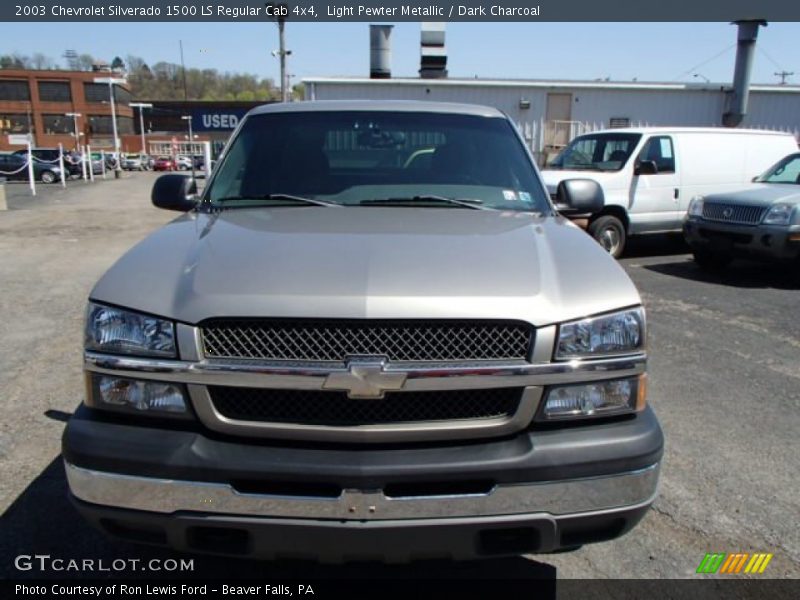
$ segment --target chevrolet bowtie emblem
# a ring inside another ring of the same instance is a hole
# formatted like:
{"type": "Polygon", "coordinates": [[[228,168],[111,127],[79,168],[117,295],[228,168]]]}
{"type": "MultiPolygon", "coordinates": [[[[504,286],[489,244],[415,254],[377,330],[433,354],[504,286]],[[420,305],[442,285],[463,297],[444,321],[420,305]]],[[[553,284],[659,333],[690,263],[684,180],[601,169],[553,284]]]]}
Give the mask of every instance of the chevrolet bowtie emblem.
{"type": "Polygon", "coordinates": [[[358,399],[378,399],[383,398],[386,391],[394,391],[402,389],[407,377],[407,373],[391,373],[385,371],[385,359],[373,357],[354,357],[347,360],[347,371],[330,373],[323,384],[323,389],[332,390],[346,391],[349,398],[358,399]]]}

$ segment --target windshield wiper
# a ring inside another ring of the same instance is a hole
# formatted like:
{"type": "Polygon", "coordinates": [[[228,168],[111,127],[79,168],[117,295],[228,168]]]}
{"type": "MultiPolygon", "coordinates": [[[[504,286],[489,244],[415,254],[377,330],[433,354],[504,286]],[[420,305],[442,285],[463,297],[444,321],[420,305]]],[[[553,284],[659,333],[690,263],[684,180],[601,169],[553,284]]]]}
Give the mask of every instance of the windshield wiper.
{"type": "Polygon", "coordinates": [[[271,194],[255,195],[235,195],[221,198],[215,201],[221,203],[230,201],[243,200],[283,201],[288,201],[313,205],[331,207],[341,207],[342,205],[336,203],[289,194],[276,193],[271,194]]]}
{"type": "Polygon", "coordinates": [[[417,195],[409,197],[399,197],[378,199],[366,200],[359,202],[359,205],[369,206],[390,205],[413,205],[414,203],[431,202],[480,210],[495,210],[485,206],[481,206],[484,201],[477,199],[459,199],[436,195],[417,195]]]}

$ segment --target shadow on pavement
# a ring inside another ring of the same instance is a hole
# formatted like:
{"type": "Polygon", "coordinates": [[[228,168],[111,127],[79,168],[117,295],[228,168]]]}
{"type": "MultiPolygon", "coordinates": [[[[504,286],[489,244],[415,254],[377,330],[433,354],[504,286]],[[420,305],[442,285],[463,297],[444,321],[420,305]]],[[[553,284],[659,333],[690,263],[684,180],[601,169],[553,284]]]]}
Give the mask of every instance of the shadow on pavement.
{"type": "Polygon", "coordinates": [[[720,271],[706,271],[701,268],[690,258],[681,261],[648,265],[644,265],[643,268],[659,273],[692,281],[742,288],[771,288],[785,290],[800,289],[800,263],[793,265],[774,263],[759,263],[741,260],[734,261],[726,268],[720,271]]]}
{"type": "Polygon", "coordinates": [[[634,258],[679,255],[686,254],[690,252],[689,248],[681,234],[676,233],[674,234],[653,234],[636,236],[628,239],[622,258],[634,258]]]}
{"type": "Polygon", "coordinates": [[[330,565],[296,561],[268,562],[172,552],[166,549],[130,544],[109,539],[85,523],[69,502],[63,464],[59,456],[34,480],[0,518],[0,578],[14,579],[111,578],[139,579],[182,578],[196,580],[200,578],[251,579],[277,578],[288,579],[365,579],[369,578],[414,579],[462,579],[466,578],[515,580],[524,579],[556,579],[556,567],[524,558],[514,558],[457,563],[445,561],[418,562],[405,565],[362,564],[330,565]],[[20,555],[44,555],[64,559],[64,565],[70,560],[94,559],[96,565],[100,559],[107,567],[115,559],[139,559],[143,565],[151,559],[193,559],[194,570],[182,573],[127,570],[118,572],[40,571],[36,562],[31,570],[20,570],[15,567],[15,558],[20,555]]]}

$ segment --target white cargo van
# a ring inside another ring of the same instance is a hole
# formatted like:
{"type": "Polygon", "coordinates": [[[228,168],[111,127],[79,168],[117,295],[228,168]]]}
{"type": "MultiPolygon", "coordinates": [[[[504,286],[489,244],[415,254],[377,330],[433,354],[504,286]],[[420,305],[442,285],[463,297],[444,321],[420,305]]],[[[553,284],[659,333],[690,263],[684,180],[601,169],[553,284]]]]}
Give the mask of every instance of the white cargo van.
{"type": "Polygon", "coordinates": [[[711,128],[624,128],[598,131],[576,137],[541,174],[554,199],[559,181],[577,178],[589,178],[598,182],[604,190],[605,209],[590,216],[588,232],[614,256],[621,256],[628,235],[680,231],[690,200],[697,195],[723,192],[739,189],[787,154],[797,151],[797,142],[791,134],[758,130],[711,128]]]}

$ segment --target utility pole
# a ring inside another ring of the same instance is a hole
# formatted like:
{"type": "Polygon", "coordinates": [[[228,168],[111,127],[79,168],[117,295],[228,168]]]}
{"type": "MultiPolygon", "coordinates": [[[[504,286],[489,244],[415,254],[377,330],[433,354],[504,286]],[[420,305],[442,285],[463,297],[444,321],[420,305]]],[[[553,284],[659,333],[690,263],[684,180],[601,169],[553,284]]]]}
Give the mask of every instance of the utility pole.
{"type": "Polygon", "coordinates": [[[189,139],[189,151],[188,153],[191,164],[192,180],[196,179],[195,178],[195,167],[193,147],[193,140],[192,119],[192,115],[185,115],[180,118],[187,122],[188,127],[189,139]]]}
{"type": "Polygon", "coordinates": [[[285,22],[288,16],[288,9],[287,4],[267,3],[268,10],[270,10],[277,25],[279,33],[279,49],[271,52],[273,56],[278,56],[280,61],[280,78],[281,102],[287,102],[289,93],[286,68],[286,57],[291,54],[291,50],[286,50],[285,43],[285,22]]]}
{"type": "Polygon", "coordinates": [[[121,168],[121,157],[118,133],[116,117],[115,98],[114,85],[120,85],[127,84],[126,78],[118,78],[108,77],[106,78],[94,78],[93,82],[103,84],[107,83],[109,87],[109,92],[114,142],[114,147],[116,158],[114,173],[116,179],[120,178],[121,168]]]}
{"type": "Polygon", "coordinates": [[[82,116],[82,113],[70,112],[64,115],[73,119],[74,132],[75,140],[75,146],[77,152],[80,148],[80,134],[78,126],[78,118],[82,116]]]}
{"type": "Polygon", "coordinates": [[[141,154],[147,154],[145,143],[145,133],[143,117],[143,110],[146,108],[151,108],[154,106],[150,103],[140,103],[132,102],[128,105],[133,108],[139,108],[140,127],[141,141],[141,154]]]}
{"type": "Polygon", "coordinates": [[[794,75],[794,72],[789,72],[785,70],[783,70],[779,72],[775,72],[774,75],[780,78],[781,78],[780,86],[781,85],[785,85],[786,83],[786,79],[791,76],[794,75]]]}
{"type": "Polygon", "coordinates": [[[183,84],[184,94],[184,101],[188,101],[188,96],[186,74],[186,70],[184,60],[184,55],[183,51],[182,40],[179,40],[180,53],[182,73],[183,84]]]}

